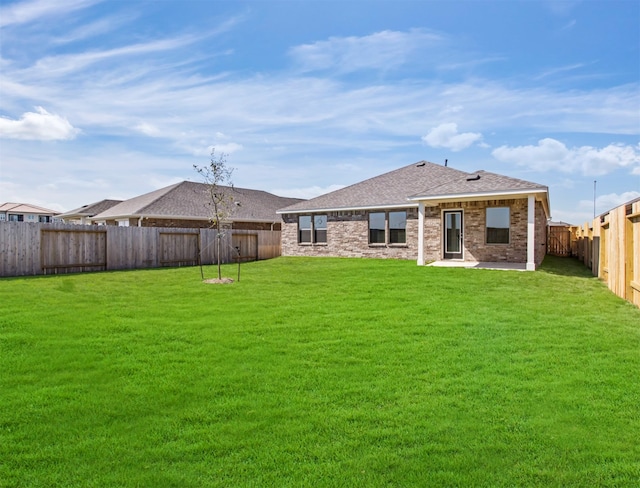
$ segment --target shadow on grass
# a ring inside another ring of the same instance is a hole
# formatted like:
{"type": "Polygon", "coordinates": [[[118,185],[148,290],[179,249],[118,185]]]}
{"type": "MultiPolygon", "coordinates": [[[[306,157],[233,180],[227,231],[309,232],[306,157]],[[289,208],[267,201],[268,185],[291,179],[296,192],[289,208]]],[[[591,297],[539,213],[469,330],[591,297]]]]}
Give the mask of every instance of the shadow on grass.
{"type": "Polygon", "coordinates": [[[594,278],[592,272],[580,261],[575,258],[546,255],[542,264],[538,269],[541,272],[545,272],[551,274],[581,278],[594,278]]]}

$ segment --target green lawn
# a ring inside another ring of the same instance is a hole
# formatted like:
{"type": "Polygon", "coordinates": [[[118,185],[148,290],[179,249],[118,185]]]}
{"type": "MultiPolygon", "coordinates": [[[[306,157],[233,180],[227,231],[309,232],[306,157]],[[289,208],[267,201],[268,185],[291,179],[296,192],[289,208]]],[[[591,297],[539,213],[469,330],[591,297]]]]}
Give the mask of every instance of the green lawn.
{"type": "MultiPolygon", "coordinates": [[[[413,261],[281,258],[243,265],[241,282],[228,285],[203,284],[197,268],[0,279],[0,487],[222,487],[593,486],[640,487],[640,310],[616,297],[576,261],[548,258],[538,273],[417,267],[413,261]]],[[[228,265],[223,272],[233,278],[237,268],[228,265]]]]}

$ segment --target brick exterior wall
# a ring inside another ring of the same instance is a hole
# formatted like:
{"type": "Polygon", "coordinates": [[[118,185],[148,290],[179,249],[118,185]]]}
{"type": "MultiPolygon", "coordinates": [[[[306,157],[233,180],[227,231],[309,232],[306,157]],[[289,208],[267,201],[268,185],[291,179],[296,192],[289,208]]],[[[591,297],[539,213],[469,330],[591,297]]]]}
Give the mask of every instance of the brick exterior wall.
{"type": "MultiPolygon", "coordinates": [[[[424,235],[424,257],[427,262],[443,259],[443,237],[442,210],[463,210],[463,255],[465,261],[471,261],[523,263],[527,262],[527,223],[528,201],[524,199],[498,200],[447,203],[439,206],[425,208],[424,235]],[[510,244],[486,244],[486,207],[510,207],[510,244]]],[[[317,256],[391,258],[417,260],[418,254],[418,212],[416,208],[407,208],[406,245],[373,245],[368,243],[368,227],[369,211],[331,212],[327,214],[327,243],[311,244],[298,244],[298,214],[283,215],[282,238],[282,256],[317,256]]],[[[546,218],[541,202],[535,203],[535,259],[536,265],[540,264],[546,252],[546,218]]]]}
{"type": "MultiPolygon", "coordinates": [[[[406,244],[369,244],[369,211],[328,212],[321,215],[327,215],[327,243],[311,244],[298,244],[298,214],[283,214],[282,239],[282,255],[287,256],[321,256],[344,257],[360,257],[402,259],[416,259],[417,253],[418,231],[418,214],[416,208],[403,209],[407,211],[406,244]]],[[[375,213],[384,211],[376,209],[375,213]]]]}

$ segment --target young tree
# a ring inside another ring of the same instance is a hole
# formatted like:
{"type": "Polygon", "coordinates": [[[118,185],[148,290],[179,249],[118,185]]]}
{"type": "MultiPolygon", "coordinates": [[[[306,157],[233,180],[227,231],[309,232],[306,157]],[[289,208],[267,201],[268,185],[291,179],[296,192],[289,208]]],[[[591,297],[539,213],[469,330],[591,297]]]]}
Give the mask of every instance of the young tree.
{"type": "Polygon", "coordinates": [[[208,204],[210,213],[209,218],[212,228],[216,229],[217,233],[217,240],[216,244],[218,279],[222,279],[221,274],[221,241],[224,236],[223,225],[231,216],[234,208],[233,184],[231,178],[234,168],[227,167],[226,154],[222,153],[217,157],[215,153],[215,147],[211,151],[211,155],[209,165],[203,166],[193,165],[195,170],[199,173],[207,186],[208,204]]]}

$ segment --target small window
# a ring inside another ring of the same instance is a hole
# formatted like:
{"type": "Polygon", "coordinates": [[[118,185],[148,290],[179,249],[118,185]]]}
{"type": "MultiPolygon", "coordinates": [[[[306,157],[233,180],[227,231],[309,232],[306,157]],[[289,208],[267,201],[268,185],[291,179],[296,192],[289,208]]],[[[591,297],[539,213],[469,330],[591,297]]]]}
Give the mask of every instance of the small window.
{"type": "Polygon", "coordinates": [[[299,243],[311,243],[311,216],[300,216],[298,223],[298,237],[299,243]]]}
{"type": "Polygon", "coordinates": [[[389,244],[406,244],[406,223],[407,219],[405,210],[398,212],[389,212],[389,244]]]}
{"type": "Polygon", "coordinates": [[[5,221],[6,219],[6,215],[4,213],[0,213],[0,221],[5,221]]]}
{"type": "Polygon", "coordinates": [[[486,244],[509,244],[510,215],[510,209],[507,207],[495,207],[486,209],[486,244]]]}
{"type": "Polygon", "coordinates": [[[51,221],[51,217],[49,216],[39,216],[39,222],[44,223],[50,223],[51,221]]]}
{"type": "Polygon", "coordinates": [[[14,222],[23,222],[24,220],[24,215],[20,214],[9,214],[9,219],[7,220],[14,222]]]}
{"type": "Polygon", "coordinates": [[[317,243],[327,243],[327,215],[315,215],[313,220],[314,242],[317,243]]]}
{"type": "Polygon", "coordinates": [[[129,221],[128,219],[126,220],[118,220],[117,223],[118,226],[127,227],[129,227],[129,221]]]}
{"type": "Polygon", "coordinates": [[[369,244],[385,244],[385,212],[379,212],[375,213],[369,213],[369,244]]]}

